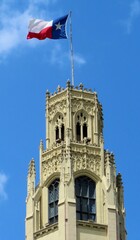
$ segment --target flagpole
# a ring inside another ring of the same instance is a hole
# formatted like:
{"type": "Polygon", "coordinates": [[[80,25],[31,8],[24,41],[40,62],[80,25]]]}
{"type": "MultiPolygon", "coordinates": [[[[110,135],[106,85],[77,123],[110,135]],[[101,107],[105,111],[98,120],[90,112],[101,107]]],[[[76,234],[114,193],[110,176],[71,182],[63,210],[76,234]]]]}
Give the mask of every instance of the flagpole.
{"type": "Polygon", "coordinates": [[[72,14],[71,10],[69,15],[70,17],[70,48],[71,62],[71,72],[72,84],[74,87],[74,58],[73,49],[72,34],[72,17],[71,16],[72,14]]]}

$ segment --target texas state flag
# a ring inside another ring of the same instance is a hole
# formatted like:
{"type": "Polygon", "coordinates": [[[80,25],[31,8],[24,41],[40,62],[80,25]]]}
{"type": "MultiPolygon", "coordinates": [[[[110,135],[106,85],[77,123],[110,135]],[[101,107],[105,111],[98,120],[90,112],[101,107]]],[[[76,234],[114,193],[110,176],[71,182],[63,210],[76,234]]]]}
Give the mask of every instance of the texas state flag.
{"type": "Polygon", "coordinates": [[[47,21],[46,21],[39,19],[32,19],[29,23],[29,28],[28,26],[29,31],[27,37],[27,39],[38,38],[36,39],[43,40],[47,38],[54,39],[58,39],[67,38],[66,29],[66,24],[68,16],[69,15],[66,15],[62,17],[55,20],[47,21]]]}

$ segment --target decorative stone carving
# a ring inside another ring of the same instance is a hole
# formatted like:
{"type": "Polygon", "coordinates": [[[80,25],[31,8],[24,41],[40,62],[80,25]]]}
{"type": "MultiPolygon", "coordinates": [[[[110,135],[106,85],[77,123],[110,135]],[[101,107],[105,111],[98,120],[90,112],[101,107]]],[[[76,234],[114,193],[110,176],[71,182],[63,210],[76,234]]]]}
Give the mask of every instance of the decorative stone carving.
{"type": "Polygon", "coordinates": [[[86,170],[86,169],[94,173],[99,176],[100,176],[100,166],[101,164],[100,157],[94,156],[94,155],[86,157],[83,157],[83,155],[78,156],[80,155],[78,154],[77,156],[76,153],[73,159],[73,163],[72,164],[74,173],[75,172],[81,170],[86,170]]]}
{"type": "Polygon", "coordinates": [[[101,153],[101,149],[99,147],[95,146],[93,148],[93,145],[89,146],[84,144],[73,144],[72,147],[71,151],[72,149],[72,151],[80,154],[80,153],[82,154],[84,153],[90,155],[95,155],[100,156],[101,153]]]}
{"type": "Polygon", "coordinates": [[[52,174],[58,172],[60,172],[61,165],[60,167],[61,160],[60,156],[58,157],[54,157],[46,161],[42,162],[42,167],[43,179],[49,178],[48,177],[52,174]]]}
{"type": "Polygon", "coordinates": [[[66,112],[66,100],[63,100],[58,102],[54,104],[53,103],[50,107],[49,105],[49,120],[52,120],[55,115],[57,112],[61,112],[65,114],[66,112]]]}
{"type": "Polygon", "coordinates": [[[88,114],[93,115],[93,113],[94,101],[89,101],[76,99],[72,101],[72,111],[75,112],[79,111],[80,109],[84,109],[88,114]]]}

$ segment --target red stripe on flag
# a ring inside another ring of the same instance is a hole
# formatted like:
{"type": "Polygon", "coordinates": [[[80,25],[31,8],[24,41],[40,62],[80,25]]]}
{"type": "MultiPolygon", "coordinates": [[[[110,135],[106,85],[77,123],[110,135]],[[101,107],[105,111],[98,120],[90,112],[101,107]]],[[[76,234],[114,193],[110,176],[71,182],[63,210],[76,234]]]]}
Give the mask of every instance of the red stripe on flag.
{"type": "Polygon", "coordinates": [[[52,26],[45,28],[38,33],[29,32],[27,36],[27,39],[36,38],[40,40],[44,40],[46,38],[50,38],[51,40],[52,36],[52,26]]]}

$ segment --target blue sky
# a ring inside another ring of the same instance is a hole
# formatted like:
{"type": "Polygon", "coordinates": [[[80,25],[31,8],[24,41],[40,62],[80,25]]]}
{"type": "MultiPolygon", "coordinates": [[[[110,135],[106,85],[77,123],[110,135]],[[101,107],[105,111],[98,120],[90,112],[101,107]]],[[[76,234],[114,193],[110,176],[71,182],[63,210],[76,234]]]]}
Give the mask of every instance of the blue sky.
{"type": "Polygon", "coordinates": [[[29,161],[34,157],[38,171],[38,151],[40,139],[45,140],[45,94],[47,89],[51,92],[55,91],[58,85],[65,87],[67,79],[71,79],[71,69],[69,55],[69,40],[50,40],[40,41],[36,39],[26,40],[28,22],[32,17],[47,20],[55,19],[66,14],[71,10],[72,12],[73,34],[73,44],[75,60],[75,86],[82,82],[86,88],[91,88],[97,91],[99,99],[103,106],[104,118],[104,130],[105,148],[114,152],[117,166],[117,172],[121,172],[123,177],[125,192],[126,222],[128,234],[127,240],[133,239],[139,240],[139,232],[135,229],[139,229],[140,215],[140,202],[139,179],[140,159],[139,155],[140,117],[139,109],[140,97],[140,40],[140,0],[93,0],[89,1],[85,0],[68,1],[62,0],[1,0],[0,7],[0,78],[1,82],[0,91],[0,147],[1,157],[0,164],[0,212],[1,218],[0,223],[1,235],[1,239],[6,240],[24,239],[25,239],[24,227],[25,211],[26,187],[26,181],[29,161]]]}

